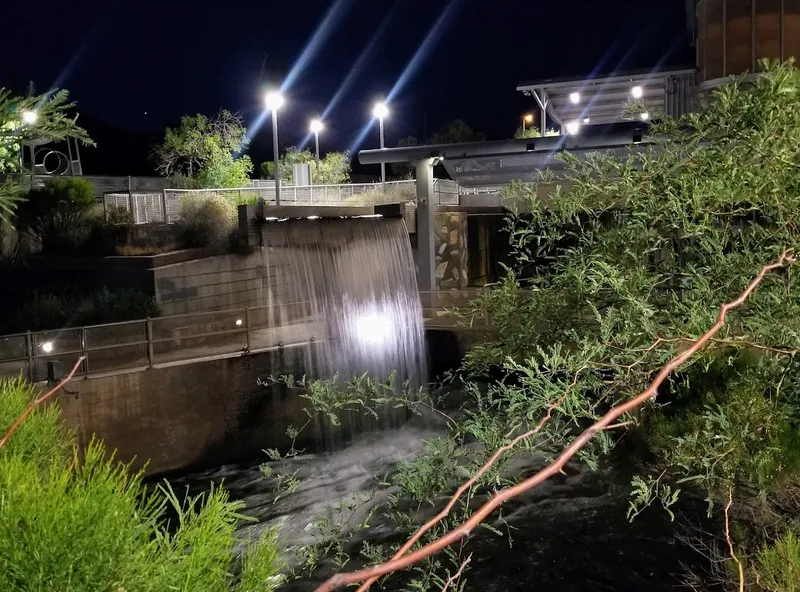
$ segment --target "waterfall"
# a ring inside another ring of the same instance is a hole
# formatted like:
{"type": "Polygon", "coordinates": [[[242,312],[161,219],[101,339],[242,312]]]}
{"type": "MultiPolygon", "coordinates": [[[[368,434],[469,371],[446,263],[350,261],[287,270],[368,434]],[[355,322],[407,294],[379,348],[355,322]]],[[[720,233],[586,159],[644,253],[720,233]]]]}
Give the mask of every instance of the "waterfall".
{"type": "Polygon", "coordinates": [[[385,379],[394,371],[397,380],[408,380],[416,388],[426,381],[426,361],[423,319],[408,232],[402,218],[370,218],[342,219],[292,219],[267,223],[264,230],[265,291],[270,301],[270,326],[283,324],[296,329],[288,333],[300,336],[311,333],[318,342],[312,374],[319,377],[339,376],[349,378],[366,373],[373,378],[385,379]]]}

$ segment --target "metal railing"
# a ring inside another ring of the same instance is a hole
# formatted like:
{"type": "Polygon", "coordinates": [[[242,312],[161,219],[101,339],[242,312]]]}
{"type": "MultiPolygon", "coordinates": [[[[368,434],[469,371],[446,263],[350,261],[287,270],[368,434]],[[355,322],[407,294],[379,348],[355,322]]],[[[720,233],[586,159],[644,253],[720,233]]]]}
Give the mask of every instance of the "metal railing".
{"type": "MultiPolygon", "coordinates": [[[[22,375],[33,382],[51,378],[51,362],[65,371],[73,367],[79,358],[83,357],[78,375],[110,374],[149,369],[157,366],[184,363],[196,360],[246,354],[271,349],[312,343],[329,339],[325,320],[313,315],[308,302],[297,302],[276,306],[255,307],[167,316],[124,322],[0,336],[0,376],[12,377],[22,375]]],[[[448,310],[464,306],[486,292],[482,290],[419,292],[424,320],[427,327],[488,330],[490,319],[480,318],[471,324],[450,314],[448,310]]]]}
{"type": "Polygon", "coordinates": [[[327,333],[324,322],[311,316],[307,303],[296,303],[277,307],[256,307],[168,316],[125,322],[0,336],[0,376],[23,376],[32,381],[42,381],[51,376],[50,362],[67,371],[83,356],[78,375],[110,374],[128,371],[151,369],[159,365],[168,365],[206,358],[216,358],[314,342],[324,339],[327,333]]]}
{"type": "MultiPolygon", "coordinates": [[[[153,222],[171,223],[179,220],[182,205],[186,199],[202,199],[212,196],[222,196],[238,204],[254,205],[262,200],[269,204],[276,204],[274,185],[237,188],[191,190],[183,189],[164,189],[159,192],[105,192],[103,203],[106,210],[113,207],[131,211],[135,225],[153,222]]],[[[281,205],[355,206],[410,202],[416,200],[416,185],[414,180],[390,181],[384,185],[380,183],[333,185],[287,186],[281,187],[281,205]]],[[[437,205],[459,205],[459,186],[451,180],[436,180],[434,186],[435,191],[434,198],[437,205]]]]}

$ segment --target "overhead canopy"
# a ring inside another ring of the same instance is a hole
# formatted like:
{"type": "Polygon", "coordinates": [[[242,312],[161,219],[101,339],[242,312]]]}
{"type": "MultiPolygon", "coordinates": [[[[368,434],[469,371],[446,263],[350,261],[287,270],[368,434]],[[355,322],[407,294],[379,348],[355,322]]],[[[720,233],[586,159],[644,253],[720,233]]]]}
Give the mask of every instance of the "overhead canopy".
{"type": "Polygon", "coordinates": [[[477,187],[500,186],[515,181],[530,181],[536,179],[545,170],[557,173],[565,167],[558,155],[566,150],[579,158],[584,158],[591,153],[601,151],[612,151],[623,154],[648,142],[641,128],[624,132],[599,135],[580,135],[441,145],[434,145],[359,151],[359,160],[362,164],[393,163],[414,163],[432,158],[437,159],[443,164],[451,178],[463,187],[477,187]]]}
{"type": "Polygon", "coordinates": [[[687,111],[695,75],[695,69],[686,69],[659,72],[646,71],[632,72],[605,77],[549,79],[522,83],[516,88],[526,95],[535,97],[540,108],[546,108],[549,119],[565,126],[573,122],[579,125],[590,125],[616,123],[637,117],[639,113],[631,115],[625,114],[630,101],[643,102],[645,106],[640,111],[648,114],[665,113],[676,118],[687,111]]]}

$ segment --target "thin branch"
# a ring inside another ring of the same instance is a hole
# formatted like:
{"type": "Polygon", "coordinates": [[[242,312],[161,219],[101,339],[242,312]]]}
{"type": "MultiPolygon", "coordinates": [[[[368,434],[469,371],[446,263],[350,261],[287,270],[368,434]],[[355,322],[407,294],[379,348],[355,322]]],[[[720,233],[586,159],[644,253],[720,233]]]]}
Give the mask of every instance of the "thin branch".
{"type": "Polygon", "coordinates": [[[446,592],[452,584],[457,583],[460,579],[465,569],[472,559],[472,555],[469,555],[466,559],[460,566],[457,572],[454,574],[447,580],[442,588],[441,592],[446,592]]]}
{"type": "Polygon", "coordinates": [[[729,501],[725,508],[725,530],[726,540],[728,544],[730,555],[737,565],[739,577],[739,592],[744,592],[744,575],[742,563],[738,558],[735,553],[732,540],[730,535],[729,518],[729,510],[733,503],[732,494],[732,488],[729,488],[729,501]]]}
{"type": "MultiPolygon", "coordinates": [[[[657,396],[658,389],[674,370],[678,369],[708,343],[725,324],[727,314],[744,303],[769,272],[795,262],[794,251],[788,250],[783,252],[777,261],[764,267],[737,298],[721,306],[716,323],[689,347],[671,359],[660,371],[649,387],[627,402],[613,407],[599,420],[579,435],[554,461],[538,472],[514,486],[506,488],[497,493],[482,506],[463,524],[428,544],[408,554],[370,568],[334,575],[317,588],[315,592],[331,592],[347,585],[377,578],[408,567],[440,551],[466,537],[502,504],[532,489],[562,471],[564,466],[598,433],[616,421],[619,417],[636,409],[657,396]]],[[[474,478],[469,481],[474,483],[474,478]]]]}
{"type": "Polygon", "coordinates": [[[85,357],[80,357],[71,371],[59,384],[49,391],[32,402],[14,423],[0,441],[0,449],[2,449],[13,434],[34,409],[43,403],[58,391],[71,380],[83,361],[85,357]]]}
{"type": "MultiPolygon", "coordinates": [[[[546,415],[539,422],[536,427],[518,436],[506,445],[497,450],[483,466],[466,482],[459,487],[442,511],[418,529],[412,536],[393,556],[393,560],[397,560],[408,552],[420,539],[423,535],[449,515],[449,513],[463,494],[473,486],[499,459],[504,453],[512,449],[520,442],[536,434],[551,418],[552,412],[562,404],[577,383],[580,372],[579,370],[572,383],[567,388],[559,399],[554,402],[548,407],[546,415]]],[[[369,578],[356,592],[365,592],[380,576],[369,578]]]]}

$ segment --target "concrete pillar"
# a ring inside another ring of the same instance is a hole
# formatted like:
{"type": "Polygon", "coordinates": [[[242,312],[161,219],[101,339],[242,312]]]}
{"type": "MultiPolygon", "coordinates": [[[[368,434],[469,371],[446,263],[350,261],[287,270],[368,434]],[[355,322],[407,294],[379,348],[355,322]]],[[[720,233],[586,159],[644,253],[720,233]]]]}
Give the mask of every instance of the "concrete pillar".
{"type": "Polygon", "coordinates": [[[415,163],[416,171],[417,217],[417,251],[418,285],[420,291],[436,291],[435,273],[436,269],[435,258],[434,210],[435,206],[433,166],[436,159],[428,158],[415,163]]]}

